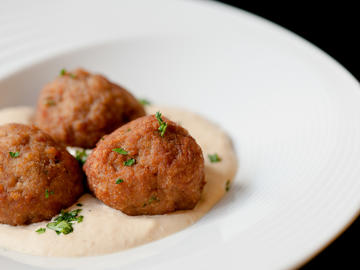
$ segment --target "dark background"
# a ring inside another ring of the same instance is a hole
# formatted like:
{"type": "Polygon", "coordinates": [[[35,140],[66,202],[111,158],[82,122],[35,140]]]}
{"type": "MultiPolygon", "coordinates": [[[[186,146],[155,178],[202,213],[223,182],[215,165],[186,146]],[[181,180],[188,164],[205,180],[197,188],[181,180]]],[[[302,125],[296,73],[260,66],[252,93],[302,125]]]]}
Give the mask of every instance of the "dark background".
{"type": "MultiPolygon", "coordinates": [[[[323,6],[317,6],[300,1],[288,1],[287,4],[277,5],[272,1],[254,1],[217,1],[235,6],[265,18],[282,26],[301,36],[311,42],[334,58],[356,77],[360,81],[360,55],[358,49],[360,49],[360,40],[359,36],[360,16],[355,4],[351,5],[345,3],[345,1],[340,2],[336,1],[332,5],[329,0],[323,6]]],[[[312,269],[325,269],[331,267],[330,269],[338,268],[343,269],[360,269],[360,218],[359,217],[343,234],[324,250],[301,268],[305,270],[312,269]]]]}

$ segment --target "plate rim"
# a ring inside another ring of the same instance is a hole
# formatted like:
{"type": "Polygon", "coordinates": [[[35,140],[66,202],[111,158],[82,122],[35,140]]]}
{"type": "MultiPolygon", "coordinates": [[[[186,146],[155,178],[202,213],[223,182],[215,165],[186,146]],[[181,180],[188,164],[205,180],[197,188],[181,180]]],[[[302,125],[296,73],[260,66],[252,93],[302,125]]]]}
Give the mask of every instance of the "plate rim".
{"type": "MultiPolygon", "coordinates": [[[[202,0],[195,1],[196,2],[201,2],[201,5],[207,5],[215,7],[225,7],[224,12],[225,14],[227,10],[238,13],[248,17],[252,17],[263,25],[266,25],[272,28],[278,32],[282,32],[281,35],[286,35],[292,38],[297,38],[295,42],[301,45],[301,47],[306,46],[323,58],[331,61],[343,75],[347,75],[348,79],[351,79],[353,83],[357,84],[358,89],[360,89],[360,84],[353,74],[334,58],[309,41],[285,28],[271,21],[257,15],[229,5],[211,0],[206,1],[202,0]]],[[[328,239],[328,241],[312,252],[312,255],[305,258],[300,262],[296,262],[290,267],[301,267],[315,257],[335,241],[341,234],[347,230],[360,215],[360,208],[358,211],[354,213],[351,218],[344,222],[343,226],[339,228],[336,234],[334,233],[332,237],[328,239]]],[[[39,64],[44,61],[48,61],[49,59],[63,55],[70,54],[83,50],[84,46],[81,46],[67,50],[58,51],[58,53],[46,56],[37,61],[33,61],[27,64],[23,65],[9,73],[0,75],[0,81],[4,80],[19,73],[35,64],[39,64]]],[[[94,47],[109,43],[118,41],[118,39],[114,40],[103,40],[98,43],[89,45],[85,47],[94,47]]],[[[180,0],[172,0],[176,2],[180,0]]],[[[183,1],[187,3],[191,1],[183,1]]]]}

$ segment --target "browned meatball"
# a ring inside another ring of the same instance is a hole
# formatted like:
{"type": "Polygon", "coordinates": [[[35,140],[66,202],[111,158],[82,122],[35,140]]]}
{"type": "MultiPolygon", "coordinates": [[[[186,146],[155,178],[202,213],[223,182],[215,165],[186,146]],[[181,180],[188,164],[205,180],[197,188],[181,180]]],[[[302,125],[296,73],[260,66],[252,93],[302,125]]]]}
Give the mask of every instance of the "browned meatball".
{"type": "Polygon", "coordinates": [[[163,118],[168,127],[162,137],[158,129],[159,123],[155,116],[151,115],[137,119],[121,127],[100,141],[84,165],[85,172],[88,178],[88,186],[98,199],[102,200],[104,203],[129,215],[139,215],[146,214],[150,215],[167,213],[177,210],[193,209],[199,200],[205,183],[204,174],[204,160],[201,148],[185,129],[170,120],[163,118]]]}
{"type": "Polygon", "coordinates": [[[32,223],[50,219],[55,215],[59,213],[61,209],[66,208],[73,204],[83,192],[83,174],[77,161],[66,151],[64,147],[59,145],[48,135],[37,128],[19,124],[7,124],[0,127],[0,223],[4,223],[12,225],[19,225],[32,223]]]}
{"type": "Polygon", "coordinates": [[[110,133],[120,126],[132,120],[145,115],[144,107],[127,91],[121,87],[109,81],[104,77],[100,75],[93,75],[82,69],[78,69],[72,72],[65,72],[64,69],[55,80],[44,87],[39,97],[35,117],[35,124],[41,129],[48,133],[57,141],[61,142],[66,145],[87,148],[93,148],[98,140],[104,135],[110,133]]]}

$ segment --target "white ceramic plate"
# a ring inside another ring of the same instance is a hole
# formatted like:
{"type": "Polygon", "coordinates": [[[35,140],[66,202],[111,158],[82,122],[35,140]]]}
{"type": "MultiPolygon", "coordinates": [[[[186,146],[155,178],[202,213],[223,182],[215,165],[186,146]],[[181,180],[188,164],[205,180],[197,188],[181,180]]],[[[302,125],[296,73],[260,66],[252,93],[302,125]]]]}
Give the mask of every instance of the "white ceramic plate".
{"type": "Polygon", "coordinates": [[[43,84],[56,76],[62,67],[71,68],[81,66],[103,73],[127,87],[139,97],[145,97],[156,103],[183,107],[201,113],[220,124],[232,137],[238,154],[240,169],[234,186],[228,195],[207,215],[192,227],[159,241],[124,252],[104,256],[74,259],[41,258],[8,252],[5,257],[0,257],[1,269],[36,269],[40,266],[46,267],[90,269],[267,269],[280,269],[298,266],[330,242],[358,214],[360,203],[360,101],[359,84],[348,72],[323,52],[293,34],[260,18],[220,4],[204,1],[157,0],[147,1],[130,0],[126,1],[2,1],[0,5],[0,107],[23,104],[34,104],[39,90],[43,84]]]}

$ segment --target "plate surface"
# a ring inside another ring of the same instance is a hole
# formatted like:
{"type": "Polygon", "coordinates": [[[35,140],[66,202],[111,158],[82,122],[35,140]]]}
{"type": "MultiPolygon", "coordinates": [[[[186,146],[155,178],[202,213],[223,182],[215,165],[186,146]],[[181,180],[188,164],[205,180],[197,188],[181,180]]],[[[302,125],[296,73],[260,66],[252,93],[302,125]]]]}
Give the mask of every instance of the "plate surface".
{"type": "Polygon", "coordinates": [[[159,241],[124,252],[104,256],[72,259],[43,258],[8,252],[2,252],[13,259],[0,256],[0,263],[4,269],[36,269],[40,266],[48,268],[132,269],[282,269],[299,265],[327,244],[358,214],[360,205],[360,90],[358,82],[343,68],[323,52],[297,36],[269,22],[239,10],[208,1],[165,0],[142,1],[138,0],[121,1],[3,1],[0,5],[0,107],[35,104],[37,95],[43,84],[55,77],[63,66],[69,69],[79,66],[104,74],[123,85],[139,97],[146,97],[155,103],[182,107],[201,113],[222,126],[232,137],[239,159],[239,170],[235,184],[225,198],[199,222],[183,231],[159,241]]]}

